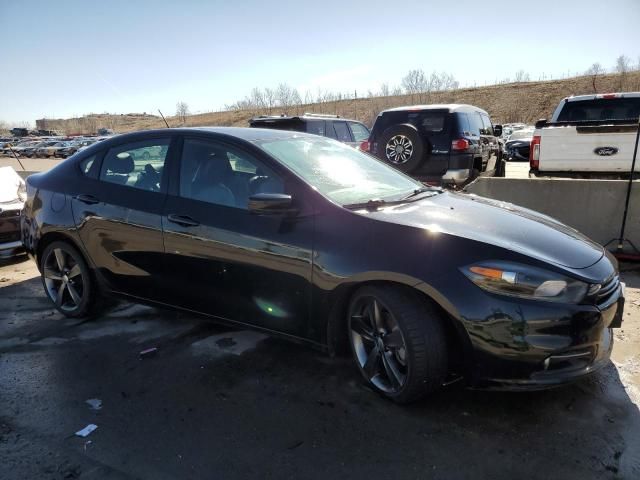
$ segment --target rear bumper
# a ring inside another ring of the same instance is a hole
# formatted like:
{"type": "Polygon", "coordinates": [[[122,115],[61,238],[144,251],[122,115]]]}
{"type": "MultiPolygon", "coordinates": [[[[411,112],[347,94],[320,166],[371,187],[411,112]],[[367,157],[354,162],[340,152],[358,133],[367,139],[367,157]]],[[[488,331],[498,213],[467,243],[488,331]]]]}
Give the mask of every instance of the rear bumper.
{"type": "Polygon", "coordinates": [[[442,183],[452,183],[458,185],[462,184],[468,180],[470,175],[469,169],[449,169],[443,174],[442,179],[442,183]]]}

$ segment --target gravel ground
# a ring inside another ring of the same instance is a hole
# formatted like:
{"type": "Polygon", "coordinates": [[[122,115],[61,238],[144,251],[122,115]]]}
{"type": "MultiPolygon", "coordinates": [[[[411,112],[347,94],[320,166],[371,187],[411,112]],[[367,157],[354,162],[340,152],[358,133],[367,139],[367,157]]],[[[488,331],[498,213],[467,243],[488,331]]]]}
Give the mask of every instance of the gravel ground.
{"type": "Polygon", "coordinates": [[[53,310],[46,299],[33,262],[20,260],[0,264],[0,475],[1,479],[138,478],[298,478],[587,479],[640,479],[640,266],[624,265],[623,276],[628,285],[624,328],[617,330],[612,364],[589,378],[561,389],[531,393],[484,392],[453,387],[414,406],[398,407],[364,387],[349,359],[331,359],[318,352],[252,332],[231,330],[195,316],[124,303],[91,321],[67,320],[53,310]],[[99,427],[85,439],[73,434],[90,423],[99,427]],[[141,359],[140,350],[157,347],[156,354],[141,359]],[[85,401],[100,398],[102,406],[96,411],[85,401]]]}

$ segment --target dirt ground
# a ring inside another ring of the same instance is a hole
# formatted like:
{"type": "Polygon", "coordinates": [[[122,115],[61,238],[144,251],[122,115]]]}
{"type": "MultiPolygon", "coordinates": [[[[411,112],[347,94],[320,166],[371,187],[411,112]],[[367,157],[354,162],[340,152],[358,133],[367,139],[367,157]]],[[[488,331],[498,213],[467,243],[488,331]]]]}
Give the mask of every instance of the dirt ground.
{"type": "Polygon", "coordinates": [[[400,408],[364,387],[348,358],[329,359],[322,353],[248,331],[231,330],[195,316],[125,303],[90,321],[68,320],[53,310],[45,296],[33,262],[18,260],[0,264],[0,475],[1,479],[136,478],[296,478],[587,479],[640,479],[640,265],[623,265],[623,277],[628,286],[624,326],[616,332],[612,363],[603,370],[573,385],[545,392],[511,393],[476,391],[454,386],[416,405],[400,408]],[[99,427],[85,439],[73,434],[90,423],[99,427]],[[155,346],[156,354],[141,358],[138,352],[155,346]],[[95,411],[86,401],[99,398],[102,407],[95,411]]]}

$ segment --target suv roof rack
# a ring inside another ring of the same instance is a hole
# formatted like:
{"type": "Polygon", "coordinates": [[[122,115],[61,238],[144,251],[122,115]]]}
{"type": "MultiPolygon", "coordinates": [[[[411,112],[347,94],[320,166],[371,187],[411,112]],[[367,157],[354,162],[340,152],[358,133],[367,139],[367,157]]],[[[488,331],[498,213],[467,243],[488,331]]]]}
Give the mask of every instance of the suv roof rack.
{"type": "Polygon", "coordinates": [[[306,112],[305,111],[304,116],[311,117],[331,118],[340,118],[340,115],[322,114],[316,113],[312,113],[306,112]]]}

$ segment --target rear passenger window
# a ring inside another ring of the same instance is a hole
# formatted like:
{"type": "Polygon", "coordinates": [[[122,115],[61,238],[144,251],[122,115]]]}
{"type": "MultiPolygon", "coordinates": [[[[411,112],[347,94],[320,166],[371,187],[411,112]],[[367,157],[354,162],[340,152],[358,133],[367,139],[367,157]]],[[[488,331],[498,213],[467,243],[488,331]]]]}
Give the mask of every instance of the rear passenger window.
{"type": "Polygon", "coordinates": [[[344,142],[351,142],[352,140],[351,135],[347,126],[346,122],[333,122],[333,127],[334,125],[337,140],[344,142]]]}
{"type": "Polygon", "coordinates": [[[471,128],[470,126],[468,117],[466,113],[458,113],[456,115],[458,119],[459,133],[463,135],[471,135],[471,128]]]}
{"type": "Polygon", "coordinates": [[[330,121],[326,121],[325,124],[326,125],[325,136],[329,138],[336,139],[337,139],[336,133],[332,122],[330,121]]]}
{"type": "Polygon", "coordinates": [[[306,129],[307,133],[315,134],[317,135],[324,136],[325,134],[325,128],[324,121],[307,121],[307,125],[306,129]]]}
{"type": "Polygon", "coordinates": [[[170,142],[170,138],[162,138],[131,143],[112,148],[107,153],[103,161],[100,176],[100,180],[143,190],[156,192],[160,191],[161,179],[170,142]]]}
{"type": "Polygon", "coordinates": [[[350,126],[353,137],[356,142],[360,142],[368,139],[370,133],[368,129],[363,125],[359,123],[353,122],[349,122],[349,126],[350,126]]]}
{"type": "Polygon", "coordinates": [[[493,130],[491,122],[488,116],[484,115],[481,115],[484,127],[483,134],[486,135],[493,135],[493,130]]]}
{"type": "Polygon", "coordinates": [[[484,126],[480,114],[476,113],[468,113],[467,116],[469,121],[470,129],[470,133],[475,136],[481,135],[484,130],[484,126]]]}

